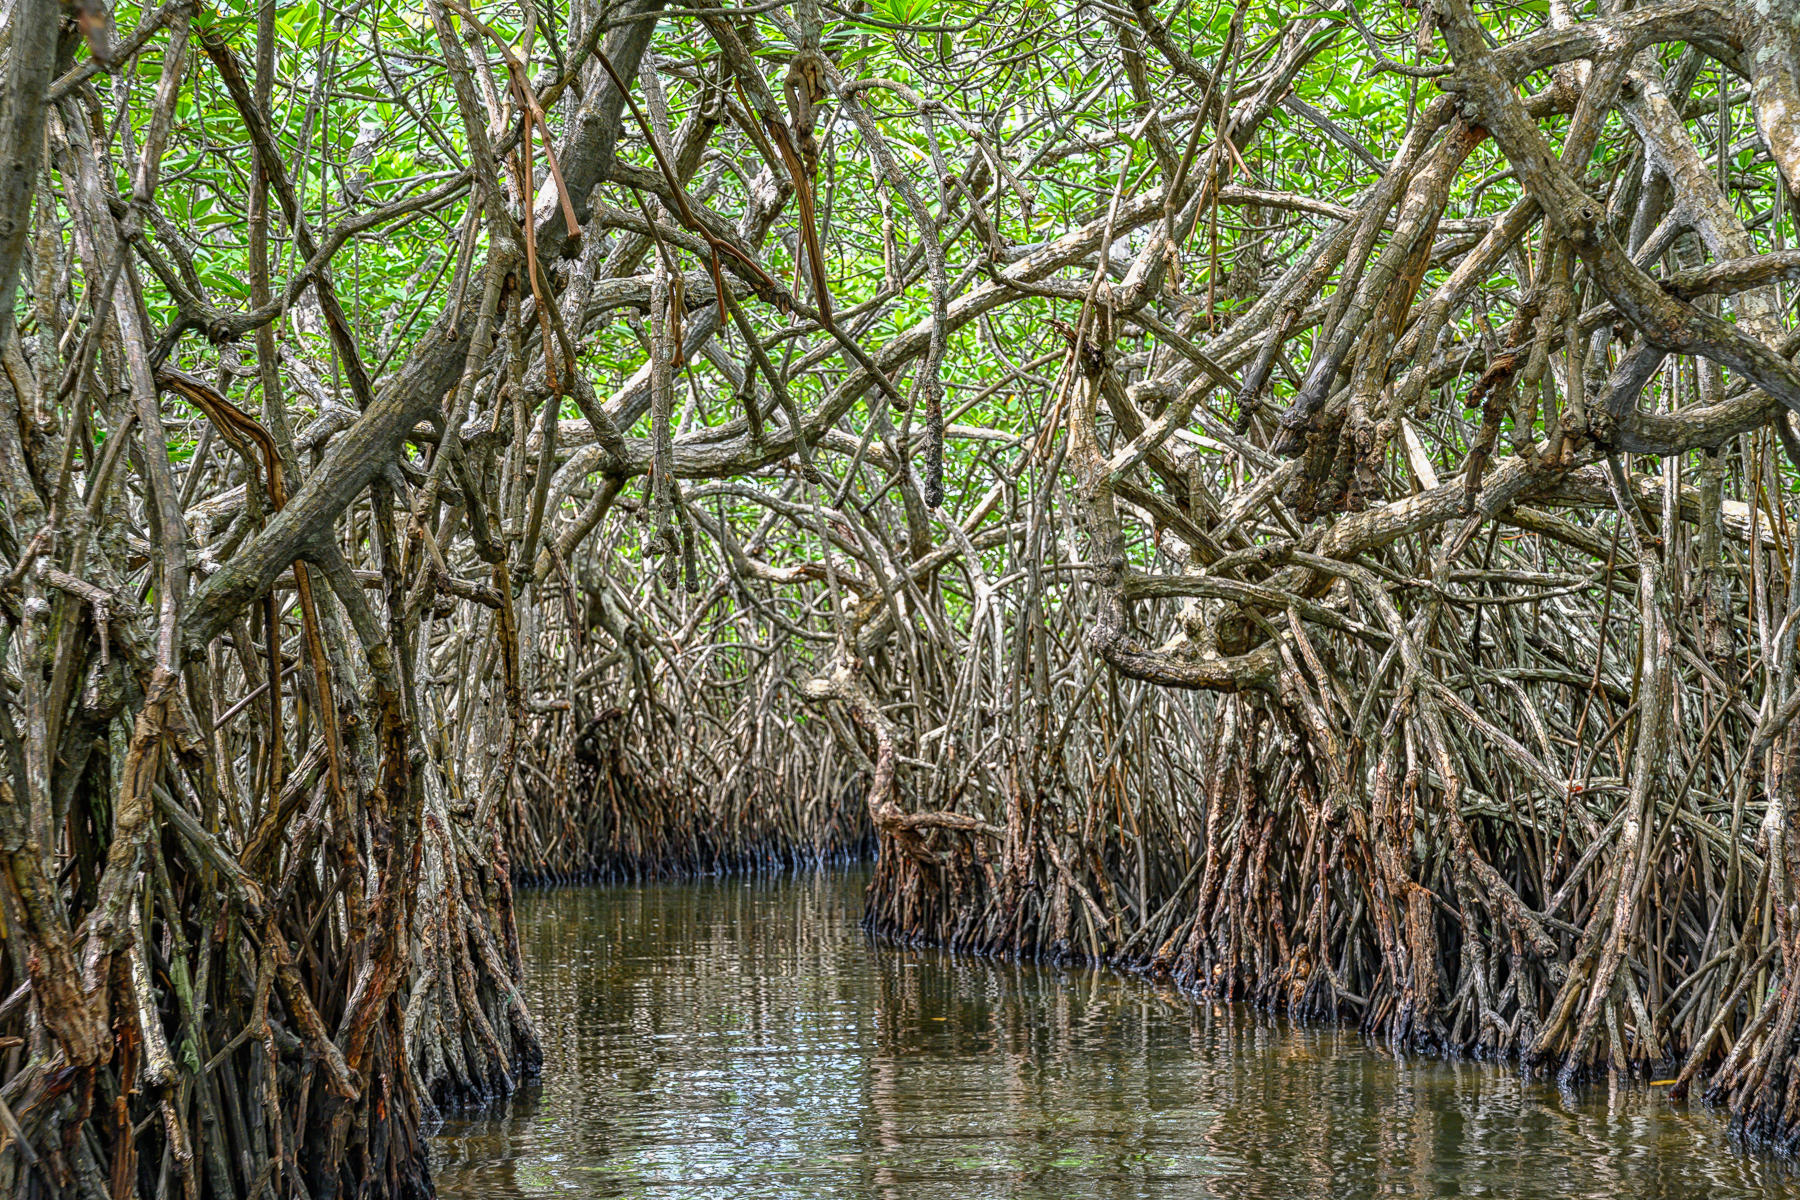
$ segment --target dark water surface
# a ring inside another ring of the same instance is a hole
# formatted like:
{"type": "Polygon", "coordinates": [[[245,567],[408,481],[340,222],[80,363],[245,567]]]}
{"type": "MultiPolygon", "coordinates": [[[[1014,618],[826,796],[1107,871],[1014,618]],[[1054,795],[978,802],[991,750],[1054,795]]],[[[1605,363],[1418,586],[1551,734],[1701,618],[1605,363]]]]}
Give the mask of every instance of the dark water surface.
{"type": "Polygon", "coordinates": [[[1350,1032],[1278,1024],[1239,1009],[1198,1006],[1172,990],[1106,973],[1045,969],[871,945],[858,931],[864,875],[829,875],[789,880],[567,890],[521,896],[520,927],[546,1059],[541,1083],[487,1117],[450,1122],[434,1145],[440,1192],[453,1200],[519,1196],[887,1198],[917,1200],[987,1197],[1800,1197],[1795,1168],[1736,1154],[1710,1111],[1672,1107],[1652,1090],[1593,1088],[1569,1095],[1493,1066],[1395,1058],[1350,1032]]]}

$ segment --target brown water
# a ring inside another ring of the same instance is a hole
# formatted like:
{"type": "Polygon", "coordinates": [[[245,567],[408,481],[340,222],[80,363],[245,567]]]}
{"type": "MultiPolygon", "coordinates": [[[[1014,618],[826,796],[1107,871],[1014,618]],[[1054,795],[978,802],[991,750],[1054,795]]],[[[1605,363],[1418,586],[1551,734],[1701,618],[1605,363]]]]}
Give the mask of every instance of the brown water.
{"type": "Polygon", "coordinates": [[[1172,990],[1107,973],[1048,969],[874,946],[857,930],[863,875],[828,875],[794,880],[563,890],[521,897],[521,932],[546,1059],[541,1083],[490,1115],[451,1122],[436,1141],[437,1180],[443,1197],[816,1197],[966,1200],[981,1197],[1800,1197],[1795,1169],[1735,1153],[1710,1111],[1672,1107],[1651,1089],[1559,1091],[1497,1066],[1396,1058],[1349,1032],[1276,1023],[1239,1009],[1197,1005],[1172,990]]]}

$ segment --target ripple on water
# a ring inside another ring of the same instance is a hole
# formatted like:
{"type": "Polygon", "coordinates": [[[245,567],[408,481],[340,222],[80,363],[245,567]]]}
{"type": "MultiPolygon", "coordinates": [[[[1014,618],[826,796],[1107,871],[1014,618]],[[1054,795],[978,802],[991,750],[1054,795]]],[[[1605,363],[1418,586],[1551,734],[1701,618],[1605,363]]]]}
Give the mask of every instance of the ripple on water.
{"type": "Polygon", "coordinates": [[[545,1047],[544,1077],[503,1107],[448,1122],[433,1144],[439,1191],[448,1200],[575,1195],[601,1197],[1076,1198],[1216,1197],[1225,1200],[1302,1197],[1800,1197],[1795,1168],[1734,1153],[1711,1112],[1675,1108],[1645,1089],[1559,1091],[1487,1064],[1394,1058],[1345,1030],[1288,1026],[1236,1008],[1196,1004],[1169,989],[1110,974],[1046,969],[871,945],[858,931],[864,875],[831,875],[789,880],[566,890],[520,895],[520,936],[530,969],[526,989],[545,1047]]]}

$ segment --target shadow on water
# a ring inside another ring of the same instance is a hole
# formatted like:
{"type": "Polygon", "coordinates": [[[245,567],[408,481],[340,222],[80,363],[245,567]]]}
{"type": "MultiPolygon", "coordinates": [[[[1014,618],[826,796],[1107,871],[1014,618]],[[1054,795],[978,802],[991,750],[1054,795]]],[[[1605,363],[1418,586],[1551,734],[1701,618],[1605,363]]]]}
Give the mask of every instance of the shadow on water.
{"type": "Polygon", "coordinates": [[[1562,1093],[1497,1066],[1394,1058],[1349,1031],[1288,1026],[1240,1009],[1202,1005],[1137,979],[874,946],[860,932],[862,873],[782,879],[566,890],[520,896],[520,931],[546,1059],[542,1081],[496,1112],[451,1121],[434,1143],[438,1185],[444,1198],[551,1196],[964,1198],[971,1197],[1800,1197],[1795,1167],[1736,1154],[1710,1112],[1675,1108],[1643,1088],[1562,1093]]]}

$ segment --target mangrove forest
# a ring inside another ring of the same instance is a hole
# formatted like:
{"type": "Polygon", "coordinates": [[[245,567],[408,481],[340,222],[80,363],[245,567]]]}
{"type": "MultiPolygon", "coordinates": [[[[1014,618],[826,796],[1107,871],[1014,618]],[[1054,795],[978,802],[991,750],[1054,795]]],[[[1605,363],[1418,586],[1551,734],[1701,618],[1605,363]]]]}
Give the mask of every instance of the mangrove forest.
{"type": "MultiPolygon", "coordinates": [[[[572,1036],[615,1036],[586,1107],[608,1121],[651,1094],[651,1040],[707,1038],[694,997],[808,1040],[827,990],[874,1072],[829,1110],[874,1123],[849,1159],[891,1148],[977,1091],[1004,1107],[1034,1054],[1110,1064],[1106,1085],[1280,1051],[1383,1056],[1369,1137],[1399,1120],[1394,1080],[1449,1067],[1717,1122],[1717,1170],[1755,1176],[1800,1141],[1800,0],[0,0],[0,1197],[189,1200],[435,1196],[443,1130],[557,1087],[572,1036]],[[753,1005],[755,972],[807,963],[823,990],[753,1005]],[[899,1067],[936,1045],[970,1072],[931,1086],[899,1067]],[[1075,1003],[1115,1041],[1060,1050],[1075,1003]],[[958,987],[1018,1001],[977,1020],[958,987]],[[654,952],[693,986],[631,974],[654,952]]],[[[1012,1181],[933,1193],[889,1162],[846,1193],[785,1181],[681,1195],[1214,1195],[1137,1179],[1138,1192],[1012,1181]]],[[[772,1115],[740,1098],[669,1133],[725,1148],[772,1115]]],[[[1351,1177],[1275,1174],[1241,1195],[1361,1195],[1351,1177]]],[[[1126,1173],[1186,1162],[1180,1128],[1158,1125],[1126,1173]]],[[[1209,1138],[1250,1137],[1231,1091],[1208,1093],[1209,1138]]],[[[1288,1075],[1278,1103],[1320,1113],[1319,1087],[1288,1075]]],[[[738,1144],[716,1167],[753,1176],[757,1153],[738,1144]]]]}

